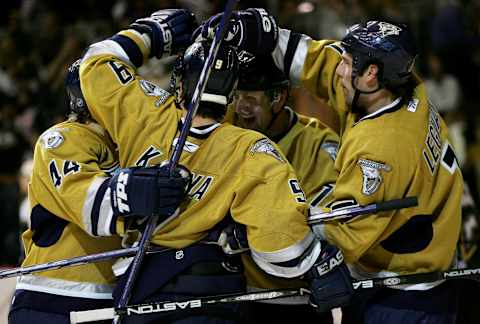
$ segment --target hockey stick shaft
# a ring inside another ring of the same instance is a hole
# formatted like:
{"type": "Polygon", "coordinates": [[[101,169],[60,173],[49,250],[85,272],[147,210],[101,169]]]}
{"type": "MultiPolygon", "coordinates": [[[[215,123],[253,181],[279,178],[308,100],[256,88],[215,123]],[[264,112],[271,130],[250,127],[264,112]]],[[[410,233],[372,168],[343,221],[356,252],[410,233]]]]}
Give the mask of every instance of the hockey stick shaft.
{"type": "Polygon", "coordinates": [[[116,316],[121,315],[131,316],[132,315],[144,315],[158,313],[162,313],[183,310],[195,309],[218,304],[246,302],[269,300],[273,299],[308,295],[308,290],[301,288],[297,289],[291,289],[273,290],[257,292],[223,295],[199,298],[176,302],[155,302],[128,306],[121,308],[107,308],[75,312],[70,312],[71,323],[79,323],[112,319],[116,316]]]}
{"type": "MultiPolygon", "coordinates": [[[[155,302],[144,304],[132,305],[121,308],[109,308],[75,312],[71,312],[71,317],[72,323],[80,323],[103,319],[111,319],[118,315],[144,315],[200,308],[218,304],[258,301],[289,297],[305,296],[310,292],[302,287],[297,289],[268,290],[260,292],[241,294],[224,295],[192,299],[179,302],[155,302]]],[[[360,290],[378,288],[385,288],[405,284],[431,283],[440,280],[465,279],[472,279],[480,282],[480,268],[473,268],[469,269],[459,269],[441,272],[436,272],[417,274],[353,281],[352,284],[355,290],[360,290]]]]}
{"type": "Polygon", "coordinates": [[[399,209],[413,207],[418,205],[418,201],[416,197],[406,197],[408,198],[396,199],[378,203],[371,204],[364,206],[360,206],[327,212],[323,212],[323,210],[319,208],[311,208],[310,215],[308,219],[308,224],[315,224],[326,221],[353,217],[361,215],[370,214],[379,212],[399,209]]]}
{"type": "MultiPolygon", "coordinates": [[[[138,247],[130,247],[132,248],[121,249],[82,256],[50,262],[47,263],[12,269],[8,270],[0,271],[0,280],[2,279],[35,273],[45,271],[58,269],[68,267],[77,266],[90,263],[100,262],[117,258],[133,256],[138,251],[138,247]]],[[[147,254],[154,253],[161,253],[171,250],[168,248],[163,248],[159,249],[155,249],[147,250],[147,254]]]]}
{"type": "MultiPolygon", "coordinates": [[[[198,108],[201,96],[204,91],[207,81],[221,42],[227,29],[229,20],[236,0],[229,0],[226,5],[222,18],[211,45],[210,50],[203,67],[191,101],[187,110],[187,114],[172,156],[169,167],[169,172],[172,176],[178,164],[183,148],[194,117],[198,108]]],[[[139,248],[130,267],[126,283],[118,303],[117,307],[123,307],[128,304],[133,286],[140,270],[141,264],[144,258],[145,253],[148,247],[150,238],[156,226],[159,216],[154,214],[149,220],[143,233],[139,244],[139,248]]],[[[113,323],[120,323],[122,317],[116,317],[113,323]]]]}
{"type": "Polygon", "coordinates": [[[198,109],[201,97],[204,91],[217,53],[228,27],[228,23],[234,6],[238,0],[229,0],[226,4],[224,12],[211,44],[207,58],[199,76],[191,101],[188,105],[187,113],[178,139],[176,143],[170,163],[170,174],[172,174],[179,162],[180,158],[186,139],[191,127],[193,119],[195,116],[198,109]]]}

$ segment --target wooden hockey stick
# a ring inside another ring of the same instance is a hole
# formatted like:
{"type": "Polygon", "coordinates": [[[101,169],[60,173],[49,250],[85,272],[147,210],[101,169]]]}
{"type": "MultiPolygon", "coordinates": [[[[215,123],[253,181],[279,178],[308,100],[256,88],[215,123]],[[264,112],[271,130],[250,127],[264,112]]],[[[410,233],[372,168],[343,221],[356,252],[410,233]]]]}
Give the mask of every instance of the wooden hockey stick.
{"type": "MultiPolygon", "coordinates": [[[[107,308],[75,312],[70,312],[70,317],[71,323],[81,323],[99,320],[107,320],[119,315],[131,316],[134,315],[144,315],[194,309],[220,304],[259,301],[288,297],[302,296],[309,295],[309,291],[303,288],[293,289],[269,290],[259,292],[225,295],[197,298],[181,301],[172,301],[154,302],[128,306],[120,308],[107,308]]],[[[352,284],[355,290],[363,290],[367,289],[391,287],[406,284],[411,284],[432,283],[440,280],[469,279],[480,282],[480,268],[470,268],[468,269],[457,269],[446,271],[407,275],[352,281],[352,284]]]]}

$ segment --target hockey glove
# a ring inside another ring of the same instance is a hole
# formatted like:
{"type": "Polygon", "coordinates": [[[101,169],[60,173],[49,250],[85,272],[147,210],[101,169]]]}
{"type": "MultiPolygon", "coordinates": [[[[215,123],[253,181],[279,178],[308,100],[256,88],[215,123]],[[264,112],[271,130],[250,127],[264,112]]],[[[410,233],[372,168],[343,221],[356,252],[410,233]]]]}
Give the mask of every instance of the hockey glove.
{"type": "Polygon", "coordinates": [[[112,206],[115,217],[121,216],[126,217],[149,217],[153,215],[159,215],[162,221],[174,214],[179,206],[185,198],[187,193],[187,189],[191,179],[190,173],[185,167],[179,166],[171,177],[169,171],[168,165],[160,167],[157,166],[142,168],[137,167],[122,169],[110,180],[110,185],[112,206]]]}
{"type": "Polygon", "coordinates": [[[203,240],[208,244],[217,244],[223,249],[224,253],[228,255],[232,255],[242,253],[249,250],[248,240],[247,239],[246,226],[232,221],[226,226],[222,228],[210,231],[208,236],[203,240]]]}
{"type": "MultiPolygon", "coordinates": [[[[224,41],[228,44],[236,47],[240,50],[245,50],[255,55],[262,54],[266,55],[272,53],[277,44],[278,36],[278,28],[275,19],[265,9],[259,8],[250,8],[244,11],[238,11],[233,13],[230,22],[228,30],[225,36],[224,41]]],[[[199,36],[204,39],[212,39],[224,13],[220,13],[213,16],[203,23],[193,34],[194,40],[199,36]]]]}
{"type": "Polygon", "coordinates": [[[160,58],[176,54],[189,45],[192,33],[198,25],[193,14],[189,11],[185,9],[166,9],[156,11],[149,17],[138,19],[128,27],[149,36],[151,41],[151,46],[150,57],[160,58]]]}
{"type": "Polygon", "coordinates": [[[314,265],[307,273],[306,279],[310,279],[310,287],[311,293],[309,302],[320,313],[328,311],[333,308],[347,305],[352,297],[354,292],[348,268],[345,264],[342,252],[336,247],[322,240],[322,251],[317,261],[314,265]]]}

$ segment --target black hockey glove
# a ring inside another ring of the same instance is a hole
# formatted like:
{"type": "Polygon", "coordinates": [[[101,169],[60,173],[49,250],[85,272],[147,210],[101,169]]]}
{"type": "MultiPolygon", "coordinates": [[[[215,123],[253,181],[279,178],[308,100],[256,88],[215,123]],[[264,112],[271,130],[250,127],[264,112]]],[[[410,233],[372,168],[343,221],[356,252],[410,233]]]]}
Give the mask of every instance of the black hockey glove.
{"type": "Polygon", "coordinates": [[[128,27],[141,33],[145,33],[149,35],[151,42],[151,46],[150,57],[162,58],[162,57],[176,54],[189,45],[192,33],[198,25],[193,14],[189,11],[185,9],[166,9],[156,11],[149,17],[138,19],[128,27]]]}
{"type": "MultiPolygon", "coordinates": [[[[269,14],[265,9],[259,8],[250,8],[246,10],[234,12],[231,17],[229,27],[224,39],[227,44],[237,47],[240,50],[245,50],[255,55],[262,54],[268,55],[275,49],[278,38],[278,27],[274,17],[269,14]]],[[[212,39],[224,13],[220,13],[213,16],[206,21],[194,32],[193,36],[194,40],[199,37],[206,39],[212,39]]]]}
{"type": "Polygon", "coordinates": [[[137,167],[122,169],[110,180],[110,185],[112,206],[115,217],[121,216],[126,217],[149,217],[153,215],[160,215],[160,222],[173,215],[186,196],[188,186],[191,180],[191,174],[185,167],[179,166],[170,178],[168,165],[166,165],[159,167],[157,166],[142,168],[137,167]]]}
{"type": "Polygon", "coordinates": [[[208,236],[203,240],[209,244],[216,244],[220,246],[226,254],[231,255],[242,253],[249,250],[248,240],[247,239],[246,226],[232,221],[228,223],[225,227],[220,228],[216,228],[209,232],[208,236]]]}
{"type": "Polygon", "coordinates": [[[307,273],[306,278],[310,280],[310,287],[311,293],[309,303],[315,307],[318,312],[325,312],[337,307],[349,305],[348,304],[354,293],[348,268],[345,264],[342,252],[335,246],[327,243],[326,241],[322,241],[322,251],[316,263],[307,273]]]}

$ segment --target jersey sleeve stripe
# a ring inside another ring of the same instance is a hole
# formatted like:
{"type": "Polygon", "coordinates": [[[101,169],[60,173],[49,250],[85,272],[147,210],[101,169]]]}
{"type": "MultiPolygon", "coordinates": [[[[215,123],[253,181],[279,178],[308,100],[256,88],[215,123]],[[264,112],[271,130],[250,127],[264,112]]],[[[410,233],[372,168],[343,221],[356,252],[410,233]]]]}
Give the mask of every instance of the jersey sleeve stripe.
{"type": "MultiPolygon", "coordinates": [[[[109,208],[111,213],[110,195],[106,191],[108,188],[109,178],[99,176],[94,179],[90,185],[87,191],[82,211],[82,216],[83,222],[85,229],[90,235],[97,236],[99,235],[98,230],[98,223],[100,218],[105,219],[109,218],[107,210],[109,208]],[[105,197],[108,199],[108,203],[102,204],[105,197]],[[101,217],[102,214],[106,216],[101,217]]],[[[104,231],[102,226],[101,232],[105,232],[104,231]]]]}
{"type": "Polygon", "coordinates": [[[130,65],[130,66],[134,67],[134,65],[125,51],[120,45],[120,44],[113,40],[108,39],[91,45],[82,59],[82,63],[83,62],[90,58],[94,56],[101,55],[112,55],[116,57],[125,63],[130,65]]]}
{"type": "Polygon", "coordinates": [[[110,39],[118,43],[123,49],[130,59],[133,64],[137,67],[140,67],[143,63],[143,54],[137,44],[131,39],[123,35],[116,34],[110,39]]]}
{"type": "Polygon", "coordinates": [[[314,239],[313,234],[309,233],[308,235],[310,243],[302,254],[290,260],[285,259],[281,251],[276,259],[283,261],[271,262],[275,259],[273,253],[268,253],[268,260],[264,257],[266,253],[260,253],[252,250],[252,258],[259,267],[266,272],[272,275],[285,278],[292,278],[301,276],[311,268],[319,256],[320,255],[321,247],[320,241],[314,239]]]}
{"type": "Polygon", "coordinates": [[[308,51],[309,43],[311,38],[305,35],[300,35],[298,41],[289,42],[292,33],[288,30],[279,28],[279,36],[278,43],[272,54],[274,60],[277,66],[289,76],[289,78],[293,85],[300,85],[300,78],[308,51]],[[289,70],[286,70],[286,67],[284,63],[284,59],[288,53],[291,57],[290,51],[294,53],[291,61],[289,70]]]}
{"type": "Polygon", "coordinates": [[[91,213],[92,233],[95,236],[102,236],[111,235],[110,230],[110,225],[113,220],[113,211],[111,207],[110,194],[109,183],[108,179],[101,184],[96,193],[91,213]]]}

